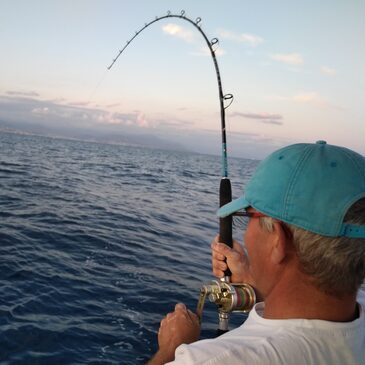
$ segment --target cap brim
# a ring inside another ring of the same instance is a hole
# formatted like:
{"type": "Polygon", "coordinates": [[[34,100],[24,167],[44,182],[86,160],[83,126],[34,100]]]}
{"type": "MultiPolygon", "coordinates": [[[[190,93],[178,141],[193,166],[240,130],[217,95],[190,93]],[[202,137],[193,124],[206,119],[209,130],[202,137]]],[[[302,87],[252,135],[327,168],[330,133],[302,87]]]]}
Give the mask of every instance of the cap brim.
{"type": "Polygon", "coordinates": [[[239,210],[244,209],[250,206],[251,204],[246,200],[244,196],[241,196],[241,197],[230,202],[221,207],[217,212],[217,216],[221,218],[222,218],[226,217],[235,212],[239,210]]]}

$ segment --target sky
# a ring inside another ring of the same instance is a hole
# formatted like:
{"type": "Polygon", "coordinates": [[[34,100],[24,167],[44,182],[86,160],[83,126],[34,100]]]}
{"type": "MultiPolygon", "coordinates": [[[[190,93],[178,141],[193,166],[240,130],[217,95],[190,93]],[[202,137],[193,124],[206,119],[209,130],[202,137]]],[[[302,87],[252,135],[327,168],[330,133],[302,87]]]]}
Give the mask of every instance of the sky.
{"type": "Polygon", "coordinates": [[[218,38],[220,43],[215,46],[224,94],[234,94],[233,104],[226,109],[228,156],[260,159],[279,147],[293,143],[325,140],[331,144],[346,146],[365,155],[364,67],[365,61],[365,0],[277,0],[232,0],[228,2],[212,0],[177,1],[152,0],[0,0],[0,120],[14,126],[29,124],[52,128],[58,132],[100,134],[135,136],[176,146],[197,152],[219,154],[221,150],[221,125],[217,82],[213,62],[203,38],[196,28],[184,19],[171,18],[158,21],[139,34],[118,59],[111,69],[106,70],[120,50],[138,29],[158,16],[181,13],[193,20],[201,18],[201,27],[209,39],[218,38]]]}

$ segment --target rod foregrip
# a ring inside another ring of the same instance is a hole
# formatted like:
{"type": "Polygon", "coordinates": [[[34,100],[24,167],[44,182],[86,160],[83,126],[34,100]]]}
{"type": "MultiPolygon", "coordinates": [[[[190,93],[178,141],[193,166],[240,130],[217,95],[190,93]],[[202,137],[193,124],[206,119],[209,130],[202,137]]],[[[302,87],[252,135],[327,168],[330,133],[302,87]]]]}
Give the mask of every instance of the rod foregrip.
{"type": "MultiPolygon", "coordinates": [[[[233,217],[229,216],[224,218],[220,218],[219,230],[220,242],[224,243],[230,247],[234,246],[233,245],[232,232],[232,218],[233,217]]],[[[220,189],[219,193],[220,197],[220,207],[228,203],[232,200],[232,193],[230,180],[227,178],[222,178],[220,184],[220,189]]],[[[225,272],[225,276],[231,276],[231,272],[228,268],[225,272]]]]}

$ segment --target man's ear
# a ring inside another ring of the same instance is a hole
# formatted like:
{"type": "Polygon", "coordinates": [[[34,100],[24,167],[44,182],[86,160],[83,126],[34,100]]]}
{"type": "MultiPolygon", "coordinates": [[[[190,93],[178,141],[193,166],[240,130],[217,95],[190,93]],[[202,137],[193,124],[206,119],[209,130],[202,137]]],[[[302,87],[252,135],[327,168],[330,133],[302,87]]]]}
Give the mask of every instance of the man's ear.
{"type": "Polygon", "coordinates": [[[288,239],[283,228],[280,223],[281,222],[274,222],[274,229],[272,233],[272,239],[271,256],[270,258],[272,263],[277,265],[281,264],[286,257],[287,255],[287,246],[288,242],[287,241],[288,239]]]}

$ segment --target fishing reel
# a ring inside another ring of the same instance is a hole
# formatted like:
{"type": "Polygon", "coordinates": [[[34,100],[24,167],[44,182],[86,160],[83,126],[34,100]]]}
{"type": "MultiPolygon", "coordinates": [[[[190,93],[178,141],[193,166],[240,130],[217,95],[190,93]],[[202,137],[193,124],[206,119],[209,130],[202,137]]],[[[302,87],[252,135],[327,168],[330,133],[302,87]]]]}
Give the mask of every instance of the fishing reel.
{"type": "Polygon", "coordinates": [[[242,283],[230,283],[223,279],[222,281],[214,280],[211,284],[202,286],[196,312],[201,322],[204,305],[207,295],[211,303],[212,301],[218,306],[219,324],[218,332],[223,333],[228,331],[228,323],[229,313],[234,312],[240,312],[247,313],[252,309],[256,302],[256,295],[254,290],[250,285],[242,283]]]}

